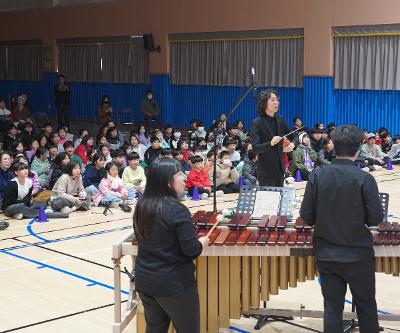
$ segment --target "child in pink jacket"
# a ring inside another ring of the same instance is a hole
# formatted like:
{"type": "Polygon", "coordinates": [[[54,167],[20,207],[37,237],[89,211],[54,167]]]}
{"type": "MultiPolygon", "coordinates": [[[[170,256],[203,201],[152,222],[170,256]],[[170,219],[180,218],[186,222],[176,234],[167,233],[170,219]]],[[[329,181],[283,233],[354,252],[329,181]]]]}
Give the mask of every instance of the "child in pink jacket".
{"type": "Polygon", "coordinates": [[[128,200],[128,192],[126,189],[122,180],[118,175],[118,169],[117,165],[113,162],[109,162],[105,167],[106,174],[99,184],[99,190],[97,194],[94,199],[95,206],[104,205],[106,201],[111,202],[111,207],[118,207],[119,204],[123,203],[124,200],[128,200]]]}

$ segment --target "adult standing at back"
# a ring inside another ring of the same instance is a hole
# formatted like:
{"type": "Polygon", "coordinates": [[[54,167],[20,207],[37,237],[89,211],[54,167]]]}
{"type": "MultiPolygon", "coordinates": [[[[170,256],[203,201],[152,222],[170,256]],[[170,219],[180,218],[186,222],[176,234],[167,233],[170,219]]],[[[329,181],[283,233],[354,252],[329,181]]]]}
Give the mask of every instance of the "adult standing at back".
{"type": "Polygon", "coordinates": [[[148,90],[146,93],[144,100],[142,101],[141,108],[141,112],[143,117],[143,121],[145,125],[146,128],[150,128],[159,127],[161,124],[160,114],[160,110],[158,102],[154,99],[154,95],[152,91],[148,90]]]}
{"type": "Polygon", "coordinates": [[[277,92],[272,90],[263,91],[259,96],[257,106],[259,117],[252,121],[250,134],[252,139],[253,151],[259,153],[259,157],[257,169],[257,176],[260,186],[271,186],[282,187],[284,183],[285,164],[283,154],[292,152],[295,144],[291,143],[284,147],[282,136],[289,133],[290,129],[283,118],[277,115],[279,104],[279,96],[277,92]]]}
{"type": "Polygon", "coordinates": [[[315,225],[313,237],[313,248],[317,261],[317,267],[320,275],[322,292],[324,299],[324,333],[343,333],[343,313],[347,284],[349,284],[353,297],[359,323],[360,333],[378,333],[379,329],[375,296],[375,269],[373,243],[373,237],[368,227],[375,226],[383,222],[384,214],[379,195],[377,183],[372,175],[354,167],[354,163],[359,153],[359,148],[363,140],[360,130],[355,126],[345,126],[338,127],[332,136],[336,153],[336,158],[331,164],[317,170],[310,174],[306,187],[300,213],[307,225],[315,225]]]}
{"type": "Polygon", "coordinates": [[[56,77],[58,78],[58,82],[54,87],[55,105],[57,110],[58,130],[64,125],[70,127],[69,118],[70,95],[70,91],[69,87],[65,83],[65,78],[63,74],[60,74],[56,77]]]}

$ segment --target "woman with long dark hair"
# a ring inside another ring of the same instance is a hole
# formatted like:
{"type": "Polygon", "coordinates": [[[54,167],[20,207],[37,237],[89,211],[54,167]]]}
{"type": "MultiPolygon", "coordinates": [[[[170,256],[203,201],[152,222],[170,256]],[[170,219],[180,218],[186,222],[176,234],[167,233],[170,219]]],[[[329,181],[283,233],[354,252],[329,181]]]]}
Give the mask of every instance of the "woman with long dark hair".
{"type": "Polygon", "coordinates": [[[56,182],[63,174],[64,167],[70,163],[70,158],[68,154],[64,152],[60,152],[56,157],[53,162],[48,178],[48,185],[47,187],[51,190],[54,186],[56,182]]]}
{"type": "Polygon", "coordinates": [[[290,130],[283,118],[277,115],[279,104],[279,96],[277,92],[272,90],[267,90],[259,94],[257,106],[259,117],[253,120],[250,133],[252,140],[252,145],[254,153],[259,153],[259,158],[257,168],[257,178],[261,186],[270,186],[283,187],[284,183],[285,165],[284,154],[293,151],[294,147],[293,143],[284,145],[283,135],[289,134],[290,130]]]}
{"type": "Polygon", "coordinates": [[[148,168],[146,187],[142,199],[138,201],[133,218],[133,225],[138,243],[138,254],[136,262],[135,277],[136,288],[143,303],[146,322],[146,332],[159,333],[167,333],[171,319],[178,332],[187,332],[198,333],[200,329],[199,316],[199,302],[197,286],[194,275],[195,267],[192,261],[201,254],[203,247],[208,245],[208,237],[196,239],[190,213],[187,207],[178,201],[178,196],[184,189],[183,175],[178,162],[168,158],[161,158],[154,161],[148,168]]]}

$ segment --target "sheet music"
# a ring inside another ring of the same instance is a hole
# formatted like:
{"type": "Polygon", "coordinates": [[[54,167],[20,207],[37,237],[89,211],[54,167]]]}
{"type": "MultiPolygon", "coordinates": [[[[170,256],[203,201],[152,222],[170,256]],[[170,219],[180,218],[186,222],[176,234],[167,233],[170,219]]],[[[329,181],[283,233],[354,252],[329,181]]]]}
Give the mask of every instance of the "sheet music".
{"type": "Polygon", "coordinates": [[[277,191],[257,191],[254,205],[253,214],[252,213],[253,218],[260,218],[264,215],[278,215],[280,206],[281,196],[281,192],[277,191]]]}

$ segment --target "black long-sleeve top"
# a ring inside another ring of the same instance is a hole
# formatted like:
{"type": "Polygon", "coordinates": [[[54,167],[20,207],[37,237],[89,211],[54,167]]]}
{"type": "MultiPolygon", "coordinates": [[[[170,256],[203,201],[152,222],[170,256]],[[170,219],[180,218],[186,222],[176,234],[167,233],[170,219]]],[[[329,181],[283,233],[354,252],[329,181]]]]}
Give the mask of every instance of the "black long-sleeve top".
{"type": "Polygon", "coordinates": [[[257,178],[272,178],[279,174],[283,174],[285,170],[285,164],[283,154],[283,140],[271,147],[271,141],[274,136],[282,136],[289,133],[290,130],[283,118],[275,114],[274,117],[265,114],[257,118],[252,122],[250,134],[252,139],[253,152],[259,153],[259,157],[257,171],[257,178]]]}
{"type": "Polygon", "coordinates": [[[52,170],[49,182],[49,189],[52,189],[57,181],[63,174],[63,169],[61,166],[55,165],[52,170]]]}
{"type": "Polygon", "coordinates": [[[7,185],[5,189],[5,193],[1,208],[3,209],[3,210],[12,205],[17,204],[23,203],[25,206],[30,207],[31,205],[31,200],[33,187],[31,185],[29,191],[25,196],[25,197],[20,200],[18,198],[18,185],[17,181],[10,181],[7,185]]]}
{"type": "Polygon", "coordinates": [[[332,149],[329,153],[325,147],[324,147],[317,153],[318,157],[318,164],[322,166],[331,164],[333,160],[334,159],[336,158],[336,154],[334,149],[332,149]]]}
{"type": "Polygon", "coordinates": [[[151,146],[145,151],[144,156],[144,160],[147,165],[150,165],[155,159],[159,158],[162,150],[162,148],[154,149],[151,146]]]}
{"type": "Polygon", "coordinates": [[[313,241],[313,246],[317,259],[344,262],[351,262],[360,260],[374,255],[373,248],[373,238],[368,227],[380,224],[383,220],[384,214],[379,195],[377,184],[372,175],[356,168],[351,160],[343,159],[334,159],[330,165],[317,169],[310,174],[300,212],[306,224],[315,225],[313,241]]]}
{"type": "Polygon", "coordinates": [[[194,275],[195,267],[192,261],[202,253],[202,244],[196,239],[190,213],[188,209],[178,201],[173,199],[167,199],[170,200],[163,211],[156,218],[149,238],[144,238],[135,230],[136,237],[138,241],[138,253],[135,268],[136,277],[135,282],[137,290],[147,295],[161,297],[169,297],[176,296],[184,292],[186,288],[192,286],[196,283],[194,275]]]}

